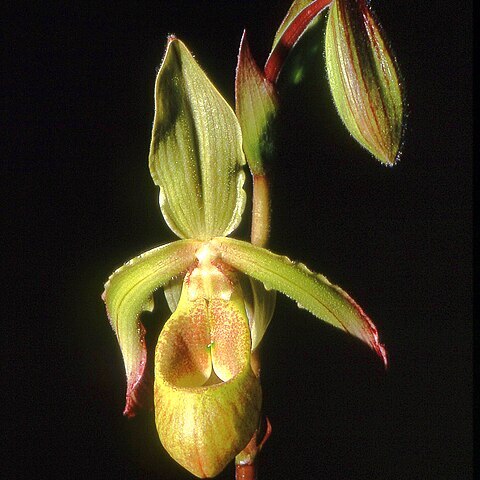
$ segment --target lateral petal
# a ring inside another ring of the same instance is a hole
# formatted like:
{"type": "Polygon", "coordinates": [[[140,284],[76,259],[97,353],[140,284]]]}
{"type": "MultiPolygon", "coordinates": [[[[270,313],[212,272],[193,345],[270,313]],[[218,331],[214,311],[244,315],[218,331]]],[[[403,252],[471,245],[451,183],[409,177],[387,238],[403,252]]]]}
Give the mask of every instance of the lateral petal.
{"type": "Polygon", "coordinates": [[[286,257],[277,255],[267,250],[239,240],[228,238],[216,238],[211,241],[211,245],[216,249],[221,259],[229,265],[263,283],[267,289],[272,289],[282,292],[297,302],[301,306],[319,318],[357,337],[366,343],[383,359],[386,367],[387,359],[385,348],[379,341],[378,333],[374,324],[357,303],[345,292],[339,287],[329,282],[325,276],[314,273],[301,263],[294,263],[286,257]]]}
{"type": "Polygon", "coordinates": [[[177,275],[186,270],[195,262],[195,252],[199,244],[192,240],[182,240],[158,247],[132,259],[113,273],[105,285],[105,289],[102,295],[110,322],[119,342],[125,365],[127,381],[126,405],[124,415],[133,416],[142,405],[142,385],[145,380],[146,353],[145,340],[145,330],[139,319],[141,311],[153,311],[153,301],[152,296],[155,290],[164,285],[177,275]]]}

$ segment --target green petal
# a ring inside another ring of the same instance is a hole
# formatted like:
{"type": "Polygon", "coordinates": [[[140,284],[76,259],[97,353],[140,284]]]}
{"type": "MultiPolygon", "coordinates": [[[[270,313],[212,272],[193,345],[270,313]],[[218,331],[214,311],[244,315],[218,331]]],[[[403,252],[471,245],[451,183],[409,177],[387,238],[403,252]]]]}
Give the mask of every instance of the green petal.
{"type": "Polygon", "coordinates": [[[141,402],[137,395],[141,394],[146,362],[146,351],[144,338],[145,330],[139,319],[140,313],[147,310],[152,312],[153,308],[152,296],[155,290],[169,282],[172,278],[188,269],[195,259],[195,252],[199,245],[197,241],[185,240],[171,243],[151,250],[131,260],[112,274],[106,284],[102,297],[106,305],[108,315],[110,322],[119,342],[125,365],[127,380],[127,400],[124,414],[129,416],[134,415],[141,402]]]}
{"type": "Polygon", "coordinates": [[[166,222],[177,235],[184,238],[206,239],[230,234],[240,222],[245,203],[245,194],[243,187],[245,175],[241,167],[245,162],[240,127],[233,111],[212,84],[183,43],[174,37],[170,37],[165,56],[156,80],[155,99],[156,106],[149,160],[151,174],[154,181],[160,188],[160,205],[166,222]]]}
{"type": "Polygon", "coordinates": [[[242,241],[228,238],[215,238],[211,243],[223,261],[238,270],[264,283],[266,289],[272,289],[282,292],[297,302],[301,307],[306,309],[319,318],[357,337],[366,343],[381,356],[386,366],[387,362],[385,349],[379,342],[377,330],[374,324],[350,296],[339,287],[330,283],[324,276],[313,273],[304,265],[300,263],[295,263],[285,257],[274,254],[267,250],[242,241]]]}
{"type": "Polygon", "coordinates": [[[402,141],[403,127],[403,98],[397,65],[380,28],[368,6],[364,0],[335,0],[331,6],[327,24],[325,45],[327,72],[333,98],[340,116],[353,137],[380,161],[388,165],[393,165],[398,157],[402,141]]]}
{"type": "Polygon", "coordinates": [[[266,79],[251,54],[246,37],[246,31],[242,37],[238,59],[235,88],[236,98],[236,113],[241,126],[243,139],[243,148],[252,174],[262,176],[265,172],[265,165],[272,157],[274,152],[273,125],[277,110],[278,101],[274,85],[266,79]]]}

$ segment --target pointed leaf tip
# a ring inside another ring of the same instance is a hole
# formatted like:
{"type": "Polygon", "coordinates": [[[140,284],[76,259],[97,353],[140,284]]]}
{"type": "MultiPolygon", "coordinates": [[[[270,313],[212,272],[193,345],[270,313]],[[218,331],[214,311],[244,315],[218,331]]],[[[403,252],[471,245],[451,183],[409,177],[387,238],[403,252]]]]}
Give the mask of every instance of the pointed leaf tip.
{"type": "Polygon", "coordinates": [[[368,335],[372,340],[370,344],[371,348],[376,352],[378,356],[382,359],[385,369],[388,368],[388,355],[384,344],[380,343],[378,331],[374,323],[355,300],[346,292],[338,286],[333,284],[330,284],[338,293],[344,297],[347,302],[349,302],[356,311],[359,317],[363,319],[365,329],[368,335]]]}
{"type": "Polygon", "coordinates": [[[273,157],[274,143],[274,123],[277,111],[278,101],[275,86],[267,80],[252,56],[245,31],[242,36],[237,63],[235,87],[236,107],[236,114],[241,127],[243,140],[243,147],[250,170],[255,175],[264,175],[266,164],[273,157]]]}
{"type": "Polygon", "coordinates": [[[326,29],[325,45],[327,72],[332,95],[339,114],[348,130],[355,139],[382,163],[393,166],[398,159],[403,140],[404,126],[404,101],[397,64],[383,33],[366,0],[334,0],[331,6],[326,29]]]}

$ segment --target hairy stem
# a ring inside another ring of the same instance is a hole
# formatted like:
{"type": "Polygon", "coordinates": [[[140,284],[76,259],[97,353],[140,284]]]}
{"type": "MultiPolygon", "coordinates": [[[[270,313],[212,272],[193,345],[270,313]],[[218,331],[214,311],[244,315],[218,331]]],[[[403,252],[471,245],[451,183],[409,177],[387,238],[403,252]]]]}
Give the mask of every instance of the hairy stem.
{"type": "Polygon", "coordinates": [[[264,73],[266,78],[273,83],[276,83],[281,70],[290,51],[305,31],[311,22],[321,11],[332,3],[332,0],[315,0],[301,11],[284,32],[281,38],[267,59],[264,69],[264,73]]]}
{"type": "Polygon", "coordinates": [[[270,191],[269,182],[267,177],[264,173],[263,175],[253,175],[253,197],[252,216],[251,239],[251,243],[254,245],[264,247],[268,242],[270,230],[270,220],[271,216],[270,207],[270,191]]]}

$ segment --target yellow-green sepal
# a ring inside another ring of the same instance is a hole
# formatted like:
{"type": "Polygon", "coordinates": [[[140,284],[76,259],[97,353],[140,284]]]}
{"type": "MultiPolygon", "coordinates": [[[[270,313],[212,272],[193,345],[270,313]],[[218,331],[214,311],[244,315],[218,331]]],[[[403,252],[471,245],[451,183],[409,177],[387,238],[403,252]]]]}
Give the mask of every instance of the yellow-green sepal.
{"type": "Polygon", "coordinates": [[[227,238],[215,238],[210,242],[219,257],[227,264],[264,284],[267,289],[273,289],[281,292],[296,301],[298,305],[330,324],[360,339],[372,348],[382,359],[386,366],[387,360],[385,348],[380,342],[376,327],[359,305],[342,289],[328,281],[326,277],[312,272],[303,264],[293,262],[286,257],[277,255],[267,250],[239,240],[227,238]]]}
{"type": "Polygon", "coordinates": [[[118,340],[123,357],[126,372],[127,384],[126,404],[124,414],[132,417],[143,405],[141,397],[144,391],[143,384],[146,380],[146,363],[147,355],[145,343],[145,330],[139,318],[142,311],[153,311],[153,293],[159,288],[166,284],[174,277],[187,270],[195,260],[195,252],[200,244],[194,240],[181,240],[153,249],[131,260],[114,272],[107,281],[102,297],[105,303],[109,320],[118,340]]]}
{"type": "Polygon", "coordinates": [[[398,67],[379,25],[365,0],[334,0],[330,8],[326,29],[325,52],[328,78],[333,98],[339,114],[348,130],[355,139],[381,162],[387,165],[393,165],[398,158],[402,142],[404,114],[404,102],[398,67]]]}
{"type": "Polygon", "coordinates": [[[155,91],[155,113],[150,150],[149,162],[152,178],[160,188],[160,204],[163,215],[168,225],[179,237],[205,240],[217,235],[221,236],[230,234],[240,222],[246,199],[243,187],[245,176],[242,167],[245,162],[242,146],[241,130],[235,115],[231,108],[212,84],[183,43],[174,37],[170,37],[164,59],[157,76],[155,91]]]}

